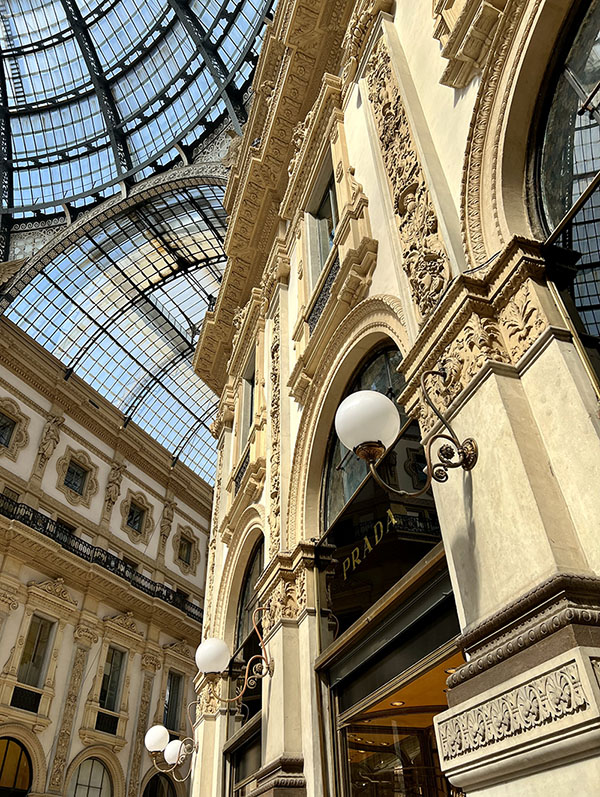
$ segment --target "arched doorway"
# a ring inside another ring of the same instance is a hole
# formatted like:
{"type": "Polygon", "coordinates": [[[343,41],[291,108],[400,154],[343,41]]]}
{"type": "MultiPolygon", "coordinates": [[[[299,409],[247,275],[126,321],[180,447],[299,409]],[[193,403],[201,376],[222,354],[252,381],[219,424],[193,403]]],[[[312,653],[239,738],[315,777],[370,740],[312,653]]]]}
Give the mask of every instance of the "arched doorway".
{"type": "Polygon", "coordinates": [[[0,797],[20,797],[29,793],[32,783],[32,768],[30,756],[25,747],[16,739],[5,737],[0,739],[0,797]]]}
{"type": "Polygon", "coordinates": [[[86,759],[80,764],[70,780],[67,792],[67,797],[112,797],[113,793],[112,781],[107,768],[99,759],[91,757],[86,759]]]}

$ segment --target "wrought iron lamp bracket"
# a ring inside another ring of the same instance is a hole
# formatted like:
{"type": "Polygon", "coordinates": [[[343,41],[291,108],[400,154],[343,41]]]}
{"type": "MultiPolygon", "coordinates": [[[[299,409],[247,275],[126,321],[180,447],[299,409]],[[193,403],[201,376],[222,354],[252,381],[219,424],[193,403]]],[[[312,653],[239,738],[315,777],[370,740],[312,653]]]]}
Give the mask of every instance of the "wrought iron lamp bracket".
{"type": "Polygon", "coordinates": [[[429,396],[425,381],[428,376],[438,376],[445,380],[447,373],[441,370],[430,370],[423,373],[420,380],[423,397],[446,431],[431,435],[425,446],[426,469],[426,482],[423,488],[413,492],[395,489],[386,483],[378,473],[377,466],[386,452],[385,446],[379,441],[368,441],[357,446],[354,451],[357,456],[366,461],[375,481],[390,494],[403,498],[420,496],[430,488],[432,481],[443,482],[448,481],[448,469],[461,467],[465,471],[473,470],[478,458],[478,448],[474,438],[467,438],[461,442],[449,423],[436,407],[429,396]],[[437,452],[437,462],[432,462],[431,448],[438,441],[444,441],[437,452]]]}
{"type": "MultiPolygon", "coordinates": [[[[181,741],[182,747],[177,760],[173,765],[169,765],[165,768],[160,767],[157,761],[158,756],[163,754],[158,752],[151,752],[151,756],[154,768],[159,772],[165,774],[171,774],[174,780],[178,782],[184,782],[190,777],[192,766],[192,755],[197,752],[198,746],[192,737],[184,737],[181,741]],[[179,777],[175,771],[183,763],[189,758],[189,768],[187,772],[183,777],[179,777]]],[[[188,705],[188,717],[190,706],[198,704],[194,701],[188,705]]]]}

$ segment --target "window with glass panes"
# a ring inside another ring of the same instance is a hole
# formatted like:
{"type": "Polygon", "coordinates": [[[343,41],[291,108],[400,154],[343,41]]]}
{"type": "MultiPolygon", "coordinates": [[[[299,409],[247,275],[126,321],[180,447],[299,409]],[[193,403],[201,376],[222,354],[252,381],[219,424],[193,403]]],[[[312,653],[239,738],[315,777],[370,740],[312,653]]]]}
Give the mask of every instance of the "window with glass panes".
{"type": "Polygon", "coordinates": [[[32,780],[32,770],[30,758],[26,749],[18,740],[4,736],[0,741],[0,795],[15,797],[27,794],[31,788],[32,780]]]}
{"type": "Polygon", "coordinates": [[[184,563],[189,565],[191,561],[192,551],[192,541],[185,537],[182,537],[179,543],[178,558],[184,563]]]}
{"type": "Polygon", "coordinates": [[[145,513],[144,509],[134,502],[131,502],[128,513],[127,522],[126,520],[128,526],[138,533],[142,532],[145,513]]]}
{"type": "Polygon", "coordinates": [[[54,623],[45,618],[33,615],[26,638],[16,680],[20,683],[39,688],[43,681],[51,635],[54,623]]]}
{"type": "Polygon", "coordinates": [[[99,702],[101,708],[110,711],[117,711],[118,700],[125,659],[125,653],[117,648],[109,647],[106,662],[104,669],[99,702]]]}
{"type": "Polygon", "coordinates": [[[80,495],[83,495],[88,471],[76,462],[72,460],[69,463],[65,477],[64,485],[73,491],[80,495]]]}
{"type": "Polygon", "coordinates": [[[3,413],[0,412],[0,446],[7,447],[10,445],[13,433],[16,426],[16,421],[3,413]]]}
{"type": "Polygon", "coordinates": [[[183,675],[170,670],[168,674],[163,723],[166,728],[172,731],[178,731],[180,726],[181,714],[181,708],[183,693],[183,675]]]}
{"type": "Polygon", "coordinates": [[[113,790],[109,772],[100,760],[93,758],[89,758],[82,762],[75,773],[72,777],[67,792],[67,797],[112,797],[113,790]]]}

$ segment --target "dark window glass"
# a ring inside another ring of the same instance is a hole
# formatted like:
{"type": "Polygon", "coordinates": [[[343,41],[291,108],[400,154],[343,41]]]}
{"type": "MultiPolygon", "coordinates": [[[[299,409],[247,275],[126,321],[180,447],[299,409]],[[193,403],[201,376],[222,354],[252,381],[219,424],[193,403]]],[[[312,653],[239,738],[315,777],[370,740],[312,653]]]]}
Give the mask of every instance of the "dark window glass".
{"type": "Polygon", "coordinates": [[[6,486],[3,490],[3,494],[12,500],[18,502],[20,495],[19,493],[11,488],[7,487],[6,486]]]}
{"type": "Polygon", "coordinates": [[[181,706],[183,694],[183,677],[181,674],[169,671],[167,682],[167,687],[163,722],[165,727],[173,731],[178,731],[181,719],[181,706]]]}
{"type": "Polygon", "coordinates": [[[316,217],[319,231],[319,245],[320,249],[321,267],[325,263],[332,247],[338,220],[338,212],[334,178],[332,175],[320,203],[316,213],[316,217]]]}
{"type": "MultiPolygon", "coordinates": [[[[550,102],[544,133],[540,162],[541,207],[549,232],[552,232],[582,194],[600,168],[600,91],[594,92],[600,80],[600,0],[593,0],[574,38],[570,49],[560,68],[560,74],[550,102]]],[[[556,243],[580,253],[572,291],[575,306],[587,333],[600,337],[600,193],[595,191],[581,209],[565,227],[556,243]]]]}
{"type": "Polygon", "coordinates": [[[124,652],[110,646],[108,652],[104,670],[99,703],[101,708],[111,711],[117,711],[117,704],[125,656],[124,652]]]}
{"type": "Polygon", "coordinates": [[[53,623],[46,619],[33,615],[25,642],[17,676],[20,683],[27,684],[34,687],[40,687],[42,682],[51,632],[53,623]]]}
{"type": "Polygon", "coordinates": [[[0,445],[4,447],[9,447],[10,443],[16,423],[13,419],[0,412],[0,445]]]}
{"type": "Polygon", "coordinates": [[[112,797],[112,785],[109,774],[105,766],[98,759],[90,758],[82,762],[71,779],[67,793],[67,797],[112,797]]]}
{"type": "Polygon", "coordinates": [[[0,739],[0,793],[14,795],[21,795],[29,792],[32,782],[32,771],[30,757],[24,746],[15,739],[5,737],[0,739]]]}
{"type": "Polygon", "coordinates": [[[143,793],[143,797],[176,797],[175,789],[167,776],[160,774],[156,774],[151,779],[146,786],[143,793]]]}
{"type": "Polygon", "coordinates": [[[189,565],[191,561],[192,549],[192,543],[188,538],[182,537],[179,544],[178,557],[184,563],[189,565]]]}
{"type": "Polygon", "coordinates": [[[235,752],[232,757],[233,788],[232,793],[233,797],[243,797],[251,792],[251,787],[253,782],[252,777],[261,767],[261,734],[253,737],[235,752]]]}
{"type": "Polygon", "coordinates": [[[133,502],[131,502],[127,519],[127,525],[138,533],[141,533],[145,514],[145,510],[141,507],[133,502]]]}
{"type": "Polygon", "coordinates": [[[65,478],[64,483],[67,487],[80,495],[83,495],[87,475],[88,471],[72,460],[69,464],[65,478]]]}
{"type": "Polygon", "coordinates": [[[255,548],[250,558],[244,579],[241,595],[238,617],[237,642],[236,646],[238,647],[244,643],[253,630],[252,621],[252,615],[257,606],[258,596],[255,591],[255,585],[263,569],[264,549],[264,542],[262,538],[255,548]]]}

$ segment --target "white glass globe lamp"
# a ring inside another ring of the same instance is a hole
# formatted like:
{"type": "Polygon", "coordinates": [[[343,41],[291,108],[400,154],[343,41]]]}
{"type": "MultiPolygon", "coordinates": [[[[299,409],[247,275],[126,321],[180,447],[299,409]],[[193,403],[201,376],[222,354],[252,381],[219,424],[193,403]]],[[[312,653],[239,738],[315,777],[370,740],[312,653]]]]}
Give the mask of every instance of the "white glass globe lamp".
{"type": "Polygon", "coordinates": [[[208,638],[202,642],[196,650],[195,659],[199,672],[204,674],[211,673],[220,673],[227,669],[231,658],[231,654],[227,644],[223,640],[216,638],[208,638]]]}
{"type": "Polygon", "coordinates": [[[396,406],[386,395],[373,390],[362,390],[351,394],[342,401],[336,413],[335,420],[336,433],[344,446],[369,462],[374,462],[394,443],[400,430],[400,415],[396,406]]]}
{"type": "Polygon", "coordinates": [[[155,725],[148,730],[145,736],[144,742],[146,749],[150,752],[160,752],[164,750],[169,743],[169,732],[163,725],[155,725]]]}
{"type": "Polygon", "coordinates": [[[182,762],[185,755],[184,743],[177,739],[175,739],[167,744],[163,754],[166,762],[170,765],[174,765],[182,762]]]}

